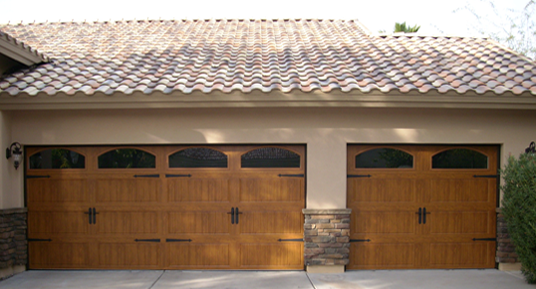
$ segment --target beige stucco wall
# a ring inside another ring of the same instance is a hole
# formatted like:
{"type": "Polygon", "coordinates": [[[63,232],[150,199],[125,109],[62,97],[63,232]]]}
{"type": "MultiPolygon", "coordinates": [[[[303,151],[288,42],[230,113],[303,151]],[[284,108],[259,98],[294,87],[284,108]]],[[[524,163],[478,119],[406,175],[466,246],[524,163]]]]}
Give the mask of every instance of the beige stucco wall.
{"type": "Polygon", "coordinates": [[[19,191],[15,192],[12,188],[17,181],[16,179],[20,177],[13,167],[12,161],[5,158],[5,151],[11,143],[11,118],[9,112],[0,111],[0,144],[2,152],[0,159],[0,209],[19,207],[23,205],[18,201],[20,198],[20,187],[16,187],[19,191]]]}
{"type": "MultiPolygon", "coordinates": [[[[532,111],[467,110],[439,109],[323,108],[241,108],[222,108],[216,109],[101,110],[11,111],[12,130],[11,139],[26,145],[136,144],[245,144],[278,143],[307,145],[307,208],[346,208],[346,156],[347,144],[354,143],[498,144],[502,145],[502,164],[509,154],[518,155],[536,138],[536,113],[532,111]]],[[[7,185],[2,185],[2,199],[4,204],[23,204],[22,170],[18,169],[18,177],[11,182],[15,193],[15,200],[8,196],[7,185]]],[[[4,178],[6,160],[2,161],[2,174],[4,178]]]]}

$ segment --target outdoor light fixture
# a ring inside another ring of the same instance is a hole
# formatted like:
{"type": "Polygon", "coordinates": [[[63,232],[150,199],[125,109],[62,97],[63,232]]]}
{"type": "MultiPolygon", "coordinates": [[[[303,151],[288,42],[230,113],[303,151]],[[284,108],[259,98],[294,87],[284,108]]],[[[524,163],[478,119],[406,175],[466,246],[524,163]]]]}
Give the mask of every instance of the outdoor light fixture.
{"type": "Polygon", "coordinates": [[[17,168],[19,167],[22,155],[21,144],[17,142],[13,142],[10,147],[6,149],[6,158],[9,159],[12,155],[14,160],[14,165],[15,169],[19,169],[17,168]]]}
{"type": "Polygon", "coordinates": [[[534,141],[533,142],[532,141],[527,149],[526,147],[525,153],[536,153],[536,145],[534,141]]]}

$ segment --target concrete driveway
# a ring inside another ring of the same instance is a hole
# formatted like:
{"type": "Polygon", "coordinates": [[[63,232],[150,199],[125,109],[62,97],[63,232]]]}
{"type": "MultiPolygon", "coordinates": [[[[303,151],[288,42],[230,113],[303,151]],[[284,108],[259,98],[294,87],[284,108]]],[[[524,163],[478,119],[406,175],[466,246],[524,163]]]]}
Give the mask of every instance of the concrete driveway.
{"type": "Polygon", "coordinates": [[[80,288],[97,289],[113,288],[128,289],[157,289],[216,288],[257,289],[268,288],[285,289],[290,288],[325,289],[331,288],[376,289],[455,288],[488,289],[521,289],[525,288],[536,289],[536,286],[526,284],[520,273],[504,272],[496,270],[409,270],[387,271],[350,271],[343,274],[309,274],[302,271],[172,271],[153,270],[155,271],[27,271],[0,282],[0,289],[56,289],[63,288],[76,289],[80,288]]]}

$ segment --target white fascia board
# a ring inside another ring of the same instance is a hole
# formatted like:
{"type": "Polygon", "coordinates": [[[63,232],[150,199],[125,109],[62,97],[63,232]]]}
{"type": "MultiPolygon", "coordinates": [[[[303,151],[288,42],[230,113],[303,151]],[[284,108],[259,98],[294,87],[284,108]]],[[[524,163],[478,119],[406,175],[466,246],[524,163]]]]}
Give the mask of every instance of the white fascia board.
{"type": "Polygon", "coordinates": [[[357,94],[338,92],[325,93],[319,92],[304,93],[300,92],[289,93],[275,92],[268,93],[254,92],[246,94],[237,92],[226,94],[219,92],[207,94],[200,92],[189,94],[174,93],[170,94],[156,93],[149,95],[138,92],[130,95],[120,94],[106,95],[100,92],[90,96],[80,93],[71,96],[61,93],[52,96],[42,93],[32,96],[23,93],[16,96],[11,96],[6,93],[0,93],[0,110],[89,109],[134,109],[157,108],[228,108],[279,107],[347,107],[392,108],[436,108],[459,109],[497,109],[536,110],[536,96],[514,96],[496,95],[492,96],[470,95],[394,94],[383,94],[379,93],[363,94],[357,94]]]}
{"type": "Polygon", "coordinates": [[[25,65],[30,66],[47,60],[37,52],[21,42],[15,41],[15,39],[5,35],[4,37],[0,37],[0,53],[25,65]]]}

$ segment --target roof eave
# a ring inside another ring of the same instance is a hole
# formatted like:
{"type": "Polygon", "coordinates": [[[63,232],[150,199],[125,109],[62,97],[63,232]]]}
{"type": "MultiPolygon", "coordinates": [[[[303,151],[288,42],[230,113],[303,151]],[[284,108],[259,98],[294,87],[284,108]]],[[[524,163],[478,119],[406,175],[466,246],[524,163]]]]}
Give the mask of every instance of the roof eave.
{"type": "Polygon", "coordinates": [[[444,94],[434,93],[424,94],[416,92],[404,93],[391,93],[387,94],[379,92],[364,93],[335,91],[328,93],[317,91],[307,93],[301,92],[284,93],[279,91],[267,93],[256,91],[247,94],[237,91],[231,93],[213,92],[209,94],[197,91],[190,94],[175,93],[167,94],[158,92],[148,95],[138,92],[129,95],[120,93],[109,95],[100,92],[90,96],[81,93],[73,95],[59,94],[52,96],[42,93],[35,96],[21,95],[14,97],[6,93],[0,93],[0,110],[37,110],[88,109],[127,109],[192,108],[213,108],[296,107],[334,107],[391,108],[437,108],[460,109],[495,109],[536,110],[536,97],[529,94],[519,96],[510,94],[486,96],[475,94],[444,94]]]}
{"type": "Polygon", "coordinates": [[[0,53],[6,56],[27,66],[31,66],[39,63],[48,61],[47,57],[40,53],[38,51],[8,35],[9,34],[0,33],[0,53]]]}

